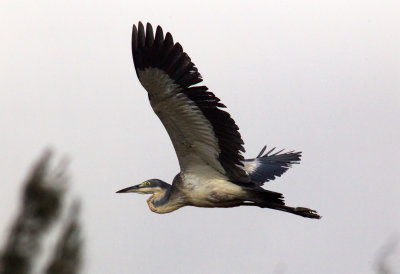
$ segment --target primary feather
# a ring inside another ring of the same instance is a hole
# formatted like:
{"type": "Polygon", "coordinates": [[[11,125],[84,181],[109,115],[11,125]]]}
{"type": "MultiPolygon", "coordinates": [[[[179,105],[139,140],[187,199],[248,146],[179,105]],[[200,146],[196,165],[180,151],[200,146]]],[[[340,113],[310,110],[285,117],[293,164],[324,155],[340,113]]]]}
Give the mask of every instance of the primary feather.
{"type": "Polygon", "coordinates": [[[259,185],[263,185],[263,183],[274,179],[281,176],[285,172],[294,164],[299,164],[301,156],[301,152],[294,152],[292,151],[284,153],[280,151],[274,153],[275,148],[271,149],[271,150],[264,154],[263,154],[266,148],[266,145],[255,159],[247,159],[243,162],[245,171],[247,172],[250,177],[252,182],[258,183],[259,185]]]}
{"type": "Polygon", "coordinates": [[[243,143],[237,126],[229,114],[220,108],[225,107],[215,95],[205,86],[194,86],[202,81],[201,75],[187,54],[183,50],[179,43],[174,43],[171,34],[167,33],[164,38],[162,28],[158,26],[154,38],[152,26],[148,23],[145,30],[143,24],[139,23],[137,28],[133,26],[132,39],[132,50],[135,67],[139,80],[148,93],[151,106],[165,127],[171,139],[178,158],[181,170],[195,172],[193,167],[205,165],[211,167],[233,182],[250,182],[250,178],[243,167],[244,158],[240,152],[244,152],[243,143]]]}

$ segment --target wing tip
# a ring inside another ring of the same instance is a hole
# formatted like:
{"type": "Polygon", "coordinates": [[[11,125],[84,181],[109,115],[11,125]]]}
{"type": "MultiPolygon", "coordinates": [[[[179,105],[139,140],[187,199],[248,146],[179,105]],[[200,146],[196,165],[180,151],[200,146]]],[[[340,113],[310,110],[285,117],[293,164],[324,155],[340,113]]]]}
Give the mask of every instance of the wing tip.
{"type": "Polygon", "coordinates": [[[154,36],[153,28],[151,23],[146,23],[146,29],[143,23],[140,20],[136,26],[134,23],[132,30],[132,52],[136,70],[142,70],[149,67],[158,68],[167,73],[180,87],[184,89],[199,83],[203,80],[200,74],[188,55],[184,51],[182,45],[179,43],[175,43],[172,34],[168,32],[164,35],[162,27],[158,25],[154,36]]]}

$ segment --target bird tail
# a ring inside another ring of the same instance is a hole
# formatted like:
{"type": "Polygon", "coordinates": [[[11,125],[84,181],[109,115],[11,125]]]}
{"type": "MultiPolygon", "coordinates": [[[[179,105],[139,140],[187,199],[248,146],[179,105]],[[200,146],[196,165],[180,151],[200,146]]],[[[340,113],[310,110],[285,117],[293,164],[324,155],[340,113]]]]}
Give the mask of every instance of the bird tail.
{"type": "Polygon", "coordinates": [[[249,193],[248,198],[252,203],[244,203],[244,205],[248,205],[257,206],[263,208],[268,208],[282,211],[308,218],[320,219],[321,217],[316,211],[308,208],[302,207],[292,207],[285,205],[284,198],[282,194],[277,192],[269,191],[260,187],[246,191],[249,193]]]}

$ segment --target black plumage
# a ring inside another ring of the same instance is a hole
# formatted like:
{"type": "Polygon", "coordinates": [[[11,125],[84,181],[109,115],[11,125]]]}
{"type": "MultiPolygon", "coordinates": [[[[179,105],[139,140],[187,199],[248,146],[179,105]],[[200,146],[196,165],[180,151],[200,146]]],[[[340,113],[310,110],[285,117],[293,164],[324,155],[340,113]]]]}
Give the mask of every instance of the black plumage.
{"type": "Polygon", "coordinates": [[[301,152],[297,152],[291,151],[283,153],[282,154],[282,150],[275,152],[275,148],[273,148],[267,152],[268,153],[263,154],[266,148],[266,145],[261,151],[258,156],[254,159],[246,159],[245,162],[257,161],[259,165],[256,169],[249,174],[252,181],[261,185],[265,182],[273,180],[277,177],[279,177],[290,168],[292,164],[299,164],[301,157],[301,152]]]}
{"type": "Polygon", "coordinates": [[[162,70],[168,74],[180,88],[180,93],[185,94],[187,98],[194,102],[212,126],[220,149],[219,160],[229,179],[233,182],[249,182],[250,178],[242,168],[244,159],[241,153],[245,151],[238,126],[228,113],[221,109],[226,107],[206,86],[192,86],[202,82],[202,77],[188,55],[183,50],[182,46],[178,43],[174,43],[171,33],[167,33],[164,39],[162,27],[158,26],[154,38],[152,25],[148,23],[145,30],[143,25],[140,21],[137,29],[134,24],[132,32],[132,51],[135,68],[139,78],[138,70],[144,70],[147,68],[157,68],[162,70]]]}

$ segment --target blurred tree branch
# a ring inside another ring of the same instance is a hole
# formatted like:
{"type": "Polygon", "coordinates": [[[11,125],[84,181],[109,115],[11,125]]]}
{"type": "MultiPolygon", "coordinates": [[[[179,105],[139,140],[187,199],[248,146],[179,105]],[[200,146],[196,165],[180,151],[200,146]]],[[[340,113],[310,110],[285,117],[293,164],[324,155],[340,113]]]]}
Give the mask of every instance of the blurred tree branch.
{"type": "Polygon", "coordinates": [[[67,221],[59,238],[54,254],[53,258],[49,265],[46,274],[67,274],[78,273],[81,264],[82,250],[82,240],[80,234],[80,225],[77,217],[80,209],[79,202],[75,201],[72,207],[67,221]]]}
{"type": "MultiPolygon", "coordinates": [[[[0,253],[0,274],[19,274],[30,273],[34,266],[35,260],[42,250],[42,246],[43,236],[47,234],[52,226],[58,221],[61,213],[65,207],[65,203],[64,199],[66,191],[67,180],[65,172],[65,166],[61,165],[54,169],[50,169],[51,152],[47,150],[34,166],[24,185],[22,197],[22,202],[17,216],[13,224],[4,248],[0,253]]],[[[80,225],[78,219],[79,208],[76,201],[75,204],[69,215],[67,222],[62,228],[62,234],[59,238],[54,257],[48,268],[47,273],[78,273],[81,260],[81,247],[82,243],[80,239],[79,229],[80,225]],[[65,271],[59,271],[60,267],[64,268],[65,265],[65,271]],[[71,263],[75,266],[70,267],[71,263]]]]}
{"type": "Polygon", "coordinates": [[[389,258],[394,254],[397,248],[398,242],[396,239],[393,238],[387,242],[380,250],[377,258],[376,265],[377,273],[380,274],[388,274],[395,273],[390,266],[389,262],[389,258]]]}

